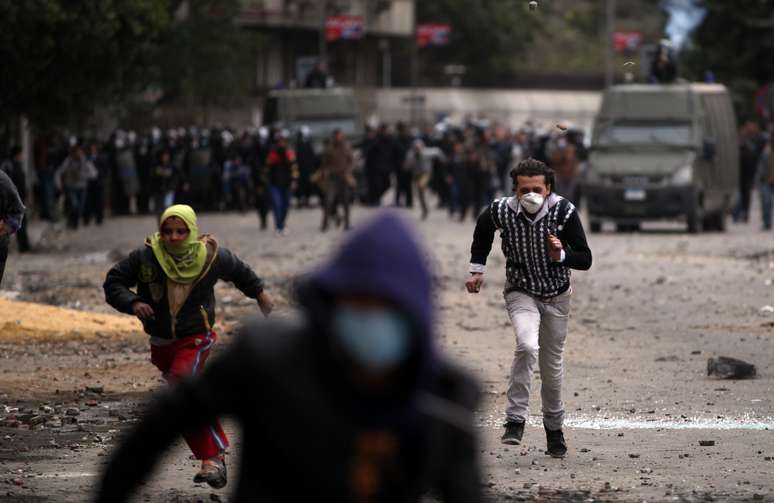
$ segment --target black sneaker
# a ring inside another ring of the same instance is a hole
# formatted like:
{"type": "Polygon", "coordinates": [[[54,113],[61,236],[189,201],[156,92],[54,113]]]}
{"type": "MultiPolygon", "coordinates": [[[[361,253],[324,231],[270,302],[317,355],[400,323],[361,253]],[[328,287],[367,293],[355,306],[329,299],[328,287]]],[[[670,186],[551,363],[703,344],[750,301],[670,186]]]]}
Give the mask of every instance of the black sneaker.
{"type": "Polygon", "coordinates": [[[524,430],[525,422],[508,421],[505,425],[505,431],[501,439],[502,444],[515,445],[520,445],[522,440],[524,430]]]}
{"type": "Polygon", "coordinates": [[[561,429],[557,430],[552,430],[546,429],[547,445],[546,454],[554,458],[565,458],[567,451],[567,446],[561,429]]]}

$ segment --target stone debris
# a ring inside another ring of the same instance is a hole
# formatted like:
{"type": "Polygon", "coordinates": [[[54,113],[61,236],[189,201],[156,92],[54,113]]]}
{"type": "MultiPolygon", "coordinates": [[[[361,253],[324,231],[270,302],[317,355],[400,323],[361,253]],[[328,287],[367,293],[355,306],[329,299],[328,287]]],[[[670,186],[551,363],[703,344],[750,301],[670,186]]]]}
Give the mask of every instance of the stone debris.
{"type": "Polygon", "coordinates": [[[749,363],[738,359],[722,356],[715,358],[710,358],[707,363],[707,376],[716,376],[722,379],[747,379],[754,378],[757,372],[755,365],[749,363]]]}
{"type": "Polygon", "coordinates": [[[716,445],[714,440],[700,440],[699,443],[700,446],[705,446],[703,447],[712,446],[716,445]]]}

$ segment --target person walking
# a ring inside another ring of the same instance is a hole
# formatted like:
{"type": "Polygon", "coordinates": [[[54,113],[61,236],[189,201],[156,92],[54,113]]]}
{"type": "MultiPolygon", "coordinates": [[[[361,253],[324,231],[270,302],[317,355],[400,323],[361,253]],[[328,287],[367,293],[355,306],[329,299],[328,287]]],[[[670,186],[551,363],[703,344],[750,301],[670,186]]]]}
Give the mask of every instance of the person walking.
{"type": "Polygon", "coordinates": [[[18,231],[22,225],[26,209],[22,201],[18,191],[14,183],[4,170],[0,170],[0,285],[2,283],[5,267],[9,250],[10,236],[18,231]]]}
{"type": "Polygon", "coordinates": [[[481,503],[482,490],[474,412],[480,393],[476,381],[449,361],[437,347],[433,279],[416,236],[395,214],[380,214],[354,232],[333,257],[301,278],[295,290],[302,317],[248,323],[231,347],[197,379],[183,383],[159,399],[115,450],[99,484],[96,503],[119,503],[127,500],[180,432],[203,427],[222,415],[235,417],[242,429],[240,480],[229,502],[310,501],[353,503],[373,502],[418,503],[432,490],[433,499],[451,503],[481,503]]]}
{"type": "Polygon", "coordinates": [[[482,288],[487,259],[493,243],[495,232],[499,231],[506,260],[506,284],[504,293],[507,310],[516,334],[516,351],[511,369],[503,444],[521,445],[528,408],[533,370],[537,362],[540,368],[543,421],[547,439],[547,454],[553,457],[564,457],[567,451],[562,429],[565,413],[562,391],[564,372],[563,354],[570,312],[571,284],[571,269],[587,270],[591,267],[592,257],[578,213],[572,203],[553,192],[554,172],[543,163],[530,158],[523,161],[511,172],[514,196],[496,199],[478,218],[471,247],[470,276],[466,283],[467,291],[475,295],[482,288]]]}
{"type": "Polygon", "coordinates": [[[734,222],[748,222],[752,191],[758,166],[760,151],[760,129],[758,125],[755,121],[749,120],[743,124],[739,137],[739,195],[738,200],[733,212],[733,218],[734,222]]]}
{"type": "Polygon", "coordinates": [[[67,212],[67,226],[72,229],[77,229],[84,213],[86,201],[86,193],[89,181],[97,177],[98,173],[93,163],[87,159],[80,144],[76,144],[71,147],[69,155],[56,172],[55,178],[58,189],[64,193],[67,212]]]}
{"type": "Polygon", "coordinates": [[[324,152],[322,164],[317,179],[324,197],[322,231],[327,231],[330,217],[334,219],[338,225],[341,221],[345,230],[350,229],[350,205],[353,190],[356,184],[353,174],[353,152],[340,130],[335,130],[332,140],[324,152]],[[343,211],[343,220],[339,220],[338,211],[340,205],[343,211]]]}
{"type": "MultiPolygon", "coordinates": [[[[135,315],[142,323],[144,331],[150,336],[151,361],[161,372],[166,381],[173,384],[200,373],[218,337],[213,328],[215,321],[215,305],[214,286],[220,280],[232,282],[246,296],[256,300],[264,314],[268,315],[273,307],[273,299],[264,290],[264,284],[251,268],[230,251],[219,246],[215,238],[209,235],[199,235],[196,213],[189,205],[175,205],[165,210],[159,221],[159,231],[148,237],[143,247],[135,250],[125,259],[113,266],[107,274],[103,287],[107,303],[120,312],[135,315]]],[[[195,457],[201,461],[201,468],[194,478],[197,483],[205,482],[216,489],[225,486],[227,479],[224,451],[230,443],[218,421],[209,421],[194,428],[182,428],[183,436],[195,457]]],[[[135,458],[134,463],[144,465],[146,458],[135,458]]],[[[195,409],[182,413],[199,414],[195,409]]]]}
{"type": "Polygon", "coordinates": [[[436,147],[429,147],[425,145],[424,140],[416,139],[406,156],[406,171],[411,174],[416,188],[421,210],[421,219],[426,220],[429,214],[429,210],[426,197],[426,193],[431,179],[434,162],[446,162],[446,158],[441,149],[436,147]]]}
{"type": "Polygon", "coordinates": [[[275,228],[278,235],[286,235],[286,221],[290,208],[291,193],[296,183],[298,176],[298,171],[295,151],[287,145],[287,133],[283,131],[277,134],[276,143],[269,151],[266,161],[268,173],[269,192],[275,221],[275,228]]]}
{"type": "Polygon", "coordinates": [[[763,149],[759,158],[757,174],[760,195],[762,216],[762,229],[767,231],[772,229],[772,195],[774,192],[774,137],[768,135],[765,140],[763,149]]]}
{"type": "MultiPolygon", "coordinates": [[[[27,180],[22,163],[22,149],[18,146],[12,146],[8,159],[0,165],[0,169],[6,173],[15,186],[23,206],[27,202],[27,180]]],[[[23,217],[20,221],[20,226],[16,232],[17,244],[19,252],[22,253],[29,252],[31,249],[27,232],[27,219],[23,217]]]]}

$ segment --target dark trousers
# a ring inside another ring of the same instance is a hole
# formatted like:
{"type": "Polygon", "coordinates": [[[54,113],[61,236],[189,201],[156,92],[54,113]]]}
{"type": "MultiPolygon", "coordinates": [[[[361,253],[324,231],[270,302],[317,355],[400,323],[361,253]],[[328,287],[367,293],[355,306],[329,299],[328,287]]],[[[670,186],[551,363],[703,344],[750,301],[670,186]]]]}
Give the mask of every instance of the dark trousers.
{"type": "Polygon", "coordinates": [[[405,201],[405,206],[409,208],[413,208],[412,178],[412,173],[404,170],[397,170],[396,176],[395,206],[401,206],[403,201],[405,201]]]}
{"type": "Polygon", "coordinates": [[[0,237],[0,286],[2,283],[3,276],[8,254],[9,249],[10,237],[7,235],[0,237]]]}
{"type": "Polygon", "coordinates": [[[17,244],[19,252],[22,253],[30,251],[30,244],[27,229],[28,231],[28,219],[26,215],[22,220],[21,225],[19,229],[16,234],[17,244]]]}
{"type": "Polygon", "coordinates": [[[97,225],[101,225],[104,217],[104,204],[103,193],[101,185],[93,182],[90,182],[87,188],[83,216],[83,224],[88,226],[93,219],[97,225]]]}
{"type": "Polygon", "coordinates": [[[267,218],[269,210],[268,194],[265,186],[258,186],[255,190],[255,207],[259,218],[261,231],[267,228],[267,218]]]}
{"type": "Polygon", "coordinates": [[[82,188],[69,188],[65,190],[68,221],[68,227],[75,229],[77,228],[84,212],[86,189],[82,188]]]}
{"type": "Polygon", "coordinates": [[[345,181],[334,181],[326,191],[324,197],[322,230],[326,232],[329,222],[329,218],[334,217],[338,224],[338,207],[341,206],[343,210],[343,224],[345,229],[349,229],[350,225],[350,188],[345,181]]]}

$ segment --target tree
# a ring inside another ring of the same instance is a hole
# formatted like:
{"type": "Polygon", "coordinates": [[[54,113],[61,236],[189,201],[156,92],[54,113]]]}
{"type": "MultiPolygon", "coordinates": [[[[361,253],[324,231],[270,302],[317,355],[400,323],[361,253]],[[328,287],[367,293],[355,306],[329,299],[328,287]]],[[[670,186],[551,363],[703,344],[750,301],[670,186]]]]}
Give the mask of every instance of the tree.
{"type": "MultiPolygon", "coordinates": [[[[433,52],[425,58],[437,64],[455,63],[465,65],[467,69],[464,81],[470,85],[490,85],[497,80],[497,76],[507,75],[517,68],[519,56],[527,50],[539,25],[531,21],[535,14],[529,12],[527,1],[505,0],[445,0],[421,1],[417,2],[417,17],[419,23],[449,23],[452,28],[450,43],[447,47],[426,49],[433,52]]],[[[437,73],[438,67],[432,69],[432,73],[437,73]]],[[[425,68],[434,66],[425,64],[425,68]]]]}
{"type": "Polygon", "coordinates": [[[4,74],[0,82],[0,118],[5,121],[13,120],[22,115],[27,116],[33,124],[44,127],[76,123],[92,115],[98,106],[117,102],[143,88],[150,81],[147,66],[155,49],[154,45],[171,24],[171,0],[108,0],[88,1],[48,0],[0,1],[0,66],[4,74]]]}
{"type": "Polygon", "coordinates": [[[172,100],[181,100],[187,105],[235,105],[249,95],[254,79],[255,59],[260,41],[259,35],[237,26],[234,21],[242,6],[240,0],[187,0],[174,27],[164,38],[156,58],[160,82],[166,97],[172,100]]]}
{"type": "Polygon", "coordinates": [[[753,112],[753,96],[756,89],[760,86],[774,81],[774,38],[771,34],[774,30],[774,0],[736,0],[732,2],[724,0],[703,0],[698,2],[708,10],[703,22],[691,37],[691,42],[682,59],[687,74],[697,80],[702,80],[705,71],[712,71],[719,82],[729,85],[734,94],[738,112],[750,116],[753,112]]]}

